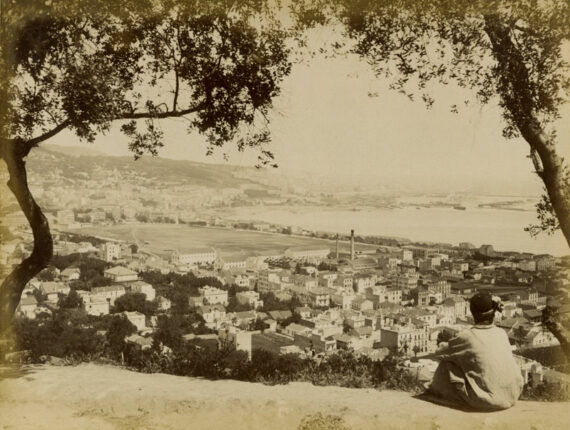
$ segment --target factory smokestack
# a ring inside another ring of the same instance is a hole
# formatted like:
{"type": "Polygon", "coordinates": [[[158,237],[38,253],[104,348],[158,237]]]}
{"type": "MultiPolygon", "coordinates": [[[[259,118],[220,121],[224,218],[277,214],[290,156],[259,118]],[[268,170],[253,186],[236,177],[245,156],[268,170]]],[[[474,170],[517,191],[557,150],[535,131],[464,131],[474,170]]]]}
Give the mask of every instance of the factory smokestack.
{"type": "Polygon", "coordinates": [[[337,233],[336,238],[336,259],[338,263],[339,257],[339,236],[337,233]]]}
{"type": "Polygon", "coordinates": [[[354,231],[352,228],[351,232],[350,245],[350,259],[353,260],[354,260],[355,255],[354,242],[354,231]]]}

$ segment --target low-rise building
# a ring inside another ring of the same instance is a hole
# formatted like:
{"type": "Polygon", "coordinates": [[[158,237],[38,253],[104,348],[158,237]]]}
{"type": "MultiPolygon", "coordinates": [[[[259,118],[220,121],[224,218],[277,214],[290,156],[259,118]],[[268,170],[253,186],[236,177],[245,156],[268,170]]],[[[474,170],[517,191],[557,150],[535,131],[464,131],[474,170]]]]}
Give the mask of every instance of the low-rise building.
{"type": "Polygon", "coordinates": [[[315,288],[309,292],[305,295],[309,298],[309,303],[314,307],[326,307],[330,306],[330,291],[325,288],[315,288]]]}
{"type": "Polygon", "coordinates": [[[108,279],[113,282],[127,282],[134,281],[138,280],[138,276],[137,272],[131,270],[121,266],[115,266],[115,267],[108,269],[104,271],[104,277],[108,279]]]}
{"type": "Polygon", "coordinates": [[[309,247],[298,247],[290,248],[285,251],[285,256],[295,260],[298,260],[314,262],[321,261],[327,258],[330,253],[330,248],[326,247],[316,246],[309,247]]]}
{"type": "Polygon", "coordinates": [[[338,306],[343,310],[347,310],[352,308],[352,302],[356,296],[351,288],[349,291],[343,290],[339,292],[335,293],[331,295],[331,302],[338,306]]]}
{"type": "Polygon", "coordinates": [[[121,285],[115,285],[111,286],[93,287],[89,294],[91,302],[99,302],[106,301],[112,306],[114,305],[116,298],[120,297],[126,293],[125,288],[121,285]]]}
{"type": "Polygon", "coordinates": [[[263,307],[263,300],[261,300],[258,292],[252,291],[245,291],[243,292],[237,292],[236,297],[237,301],[241,304],[246,304],[250,306],[254,309],[263,307]]]}
{"type": "Polygon", "coordinates": [[[351,288],[352,290],[354,283],[354,279],[353,275],[347,274],[339,274],[336,279],[334,284],[339,286],[343,288],[351,288]]]}
{"type": "Polygon", "coordinates": [[[335,284],[335,280],[338,278],[338,274],[335,272],[325,271],[323,271],[318,273],[318,282],[319,286],[328,288],[332,288],[335,284]]]}
{"type": "Polygon", "coordinates": [[[368,288],[373,287],[376,283],[377,279],[377,275],[366,275],[357,275],[354,279],[355,291],[360,294],[364,294],[368,288]]]}
{"type": "Polygon", "coordinates": [[[245,271],[247,267],[246,259],[243,258],[219,257],[214,264],[215,268],[224,271],[245,271]]]}
{"type": "Polygon", "coordinates": [[[410,290],[416,288],[419,280],[419,275],[415,273],[403,273],[397,277],[396,282],[396,288],[403,290],[410,290]]]}
{"type": "Polygon", "coordinates": [[[351,328],[355,329],[361,327],[365,325],[366,318],[365,317],[362,313],[358,312],[353,312],[345,316],[344,320],[344,324],[351,328]]]}
{"type": "Polygon", "coordinates": [[[79,268],[73,267],[69,267],[65,269],[59,274],[60,279],[64,281],[68,281],[77,280],[80,278],[80,274],[81,272],[79,268]]]}
{"type": "Polygon", "coordinates": [[[441,300],[438,300],[438,302],[445,300],[451,293],[451,287],[450,283],[444,280],[439,280],[426,285],[431,294],[438,297],[441,297],[441,300]]]}
{"type": "Polygon", "coordinates": [[[102,257],[105,261],[110,262],[117,260],[121,258],[121,245],[116,242],[107,242],[102,245],[101,251],[102,257]]]}
{"type": "Polygon", "coordinates": [[[251,338],[252,344],[252,349],[255,354],[255,350],[261,350],[270,352],[276,355],[280,355],[282,352],[282,348],[290,346],[294,344],[294,342],[292,338],[288,336],[281,334],[268,331],[264,331],[263,333],[253,333],[251,338]]]}
{"type": "Polygon", "coordinates": [[[60,294],[66,295],[70,293],[70,288],[67,283],[61,282],[42,282],[40,288],[40,292],[46,296],[48,302],[54,304],[58,302],[60,294]]]}
{"type": "Polygon", "coordinates": [[[225,308],[219,304],[215,304],[213,305],[203,305],[197,308],[197,312],[204,319],[206,327],[213,329],[219,329],[223,323],[227,321],[227,316],[225,308]]]}
{"type": "Polygon", "coordinates": [[[296,286],[301,287],[307,290],[313,289],[317,287],[318,283],[317,279],[311,276],[307,275],[293,275],[291,279],[292,281],[296,286]]]}
{"type": "Polygon", "coordinates": [[[246,274],[238,274],[234,276],[233,277],[233,282],[231,282],[239,287],[246,288],[253,288],[253,286],[255,279],[250,276],[246,274]]]}
{"type": "Polygon", "coordinates": [[[177,265],[189,265],[212,264],[216,261],[217,257],[216,251],[212,248],[195,248],[197,249],[192,249],[184,253],[174,252],[171,256],[171,263],[177,265]]]}
{"type": "Polygon", "coordinates": [[[361,311],[372,310],[374,306],[372,301],[367,299],[363,297],[358,297],[353,300],[351,305],[352,309],[359,311],[361,311]]]}
{"type": "Polygon", "coordinates": [[[199,293],[203,300],[205,304],[213,305],[214,304],[221,304],[227,307],[228,303],[228,292],[214,287],[208,286],[203,287],[199,288],[199,293]]]}
{"type": "Polygon", "coordinates": [[[317,333],[312,333],[309,335],[295,334],[294,339],[294,345],[298,346],[302,351],[312,351],[314,354],[329,353],[336,349],[336,340],[332,337],[325,337],[317,333]]]}
{"type": "Polygon", "coordinates": [[[129,292],[133,292],[145,294],[147,301],[153,301],[156,297],[156,293],[154,288],[149,284],[143,281],[136,281],[128,284],[129,292]]]}
{"type": "Polygon", "coordinates": [[[441,314],[449,316],[453,318],[453,320],[460,319],[464,319],[468,314],[469,305],[467,301],[463,297],[459,296],[452,296],[445,299],[440,309],[441,314]]]}
{"type": "Polygon", "coordinates": [[[38,303],[36,298],[32,295],[29,295],[21,297],[17,312],[20,315],[30,319],[35,319],[38,307],[38,303]]]}
{"type": "Polygon", "coordinates": [[[396,326],[381,329],[381,337],[380,344],[382,347],[395,348],[407,355],[420,354],[429,352],[429,332],[425,329],[416,327],[412,325],[408,325],[404,326],[396,326]]]}
{"type": "Polygon", "coordinates": [[[430,304],[430,294],[429,290],[425,287],[418,287],[413,289],[412,288],[411,293],[410,293],[415,305],[420,306],[426,306],[430,304]]]}
{"type": "Polygon", "coordinates": [[[258,277],[257,286],[259,292],[273,292],[282,290],[281,281],[282,283],[281,276],[284,270],[280,269],[267,269],[260,272],[258,277]]]}
{"type": "Polygon", "coordinates": [[[525,259],[527,260],[522,260],[517,263],[517,268],[522,271],[531,272],[535,272],[536,270],[536,261],[531,259],[525,259]]]}
{"type": "Polygon", "coordinates": [[[136,311],[132,312],[128,312],[126,311],[121,313],[123,315],[137,328],[137,331],[141,331],[145,330],[146,326],[146,319],[145,315],[141,313],[136,311]]]}
{"type": "Polygon", "coordinates": [[[549,270],[553,268],[554,268],[556,263],[554,258],[552,256],[548,255],[540,255],[535,257],[536,269],[536,271],[540,272],[549,270]]]}
{"type": "Polygon", "coordinates": [[[110,311],[110,304],[107,300],[101,301],[102,300],[96,301],[91,301],[89,295],[83,296],[83,308],[89,316],[90,315],[97,316],[108,315],[110,311]]]}

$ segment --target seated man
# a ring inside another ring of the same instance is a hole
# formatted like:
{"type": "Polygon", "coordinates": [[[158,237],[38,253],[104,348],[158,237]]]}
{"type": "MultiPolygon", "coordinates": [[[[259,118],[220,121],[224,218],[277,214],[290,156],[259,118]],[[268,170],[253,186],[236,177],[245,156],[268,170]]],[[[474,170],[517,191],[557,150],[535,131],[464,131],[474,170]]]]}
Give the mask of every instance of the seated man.
{"type": "Polygon", "coordinates": [[[446,403],[482,410],[500,410],[513,406],[522,392],[523,380],[520,370],[513,357],[507,335],[502,329],[495,327],[493,323],[495,312],[500,309],[500,304],[487,293],[478,293],[470,300],[470,308],[475,324],[472,328],[463,331],[449,341],[449,346],[440,353],[442,359],[433,377],[428,393],[440,398],[446,403]]]}

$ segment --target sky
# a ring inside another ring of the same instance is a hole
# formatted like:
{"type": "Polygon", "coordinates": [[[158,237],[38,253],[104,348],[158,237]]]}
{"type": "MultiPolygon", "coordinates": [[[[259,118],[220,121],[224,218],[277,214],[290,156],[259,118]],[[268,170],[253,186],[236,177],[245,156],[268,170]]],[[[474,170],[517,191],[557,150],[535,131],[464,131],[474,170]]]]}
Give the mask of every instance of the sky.
{"type": "MultiPolygon", "coordinates": [[[[291,74],[283,82],[281,95],[275,99],[271,115],[272,149],[281,170],[303,171],[326,176],[341,176],[353,181],[372,181],[398,186],[420,187],[426,191],[472,191],[489,193],[539,195],[542,188],[540,181],[532,172],[532,165],[528,157],[528,145],[521,139],[505,140],[501,134],[503,124],[499,107],[494,102],[481,107],[467,91],[450,85],[433,87],[431,93],[437,102],[429,111],[421,101],[412,102],[404,96],[388,89],[388,83],[374,76],[369,65],[354,55],[334,58],[317,57],[303,64],[294,65],[291,74]],[[449,111],[452,104],[462,105],[465,97],[474,101],[456,114],[449,111]]],[[[224,163],[223,151],[228,154],[230,164],[254,166],[258,154],[254,151],[240,153],[228,146],[207,157],[205,139],[196,134],[187,135],[187,121],[180,118],[162,121],[166,145],[160,152],[161,157],[213,163],[224,163]]],[[[90,148],[113,155],[129,155],[127,140],[115,125],[109,134],[98,137],[90,148]]],[[[570,109],[566,107],[557,128],[560,141],[567,142],[570,135],[570,109]]],[[[70,132],[64,132],[51,142],[62,145],[83,145],[70,132]]],[[[570,160],[570,145],[560,145],[561,152],[570,160]]]]}

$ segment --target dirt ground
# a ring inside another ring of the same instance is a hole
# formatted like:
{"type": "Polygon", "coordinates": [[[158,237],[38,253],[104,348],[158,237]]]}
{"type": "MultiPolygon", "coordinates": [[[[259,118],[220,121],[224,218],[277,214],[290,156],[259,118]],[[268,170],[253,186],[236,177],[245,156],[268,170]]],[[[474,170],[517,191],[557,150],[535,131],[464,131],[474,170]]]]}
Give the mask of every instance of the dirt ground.
{"type": "Polygon", "coordinates": [[[439,430],[443,429],[478,430],[484,429],[551,430],[570,428],[570,408],[568,403],[519,402],[513,409],[491,413],[471,413],[440,406],[415,398],[408,393],[332,387],[318,387],[305,383],[294,383],[282,386],[274,386],[226,380],[215,381],[158,374],[142,374],[107,365],[85,364],[76,367],[34,366],[16,370],[4,369],[0,374],[0,429],[79,429],[83,430],[130,429],[218,429],[231,430],[254,429],[298,429],[302,419],[318,413],[342,417],[345,425],[352,430],[363,429],[439,430]]]}

